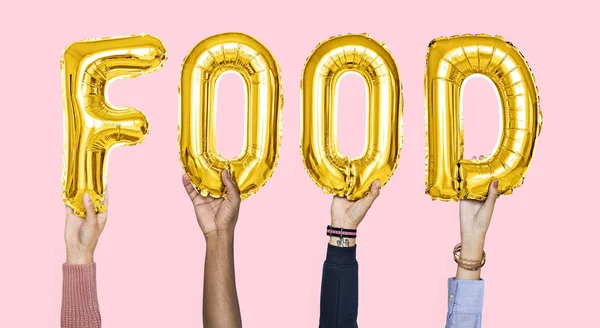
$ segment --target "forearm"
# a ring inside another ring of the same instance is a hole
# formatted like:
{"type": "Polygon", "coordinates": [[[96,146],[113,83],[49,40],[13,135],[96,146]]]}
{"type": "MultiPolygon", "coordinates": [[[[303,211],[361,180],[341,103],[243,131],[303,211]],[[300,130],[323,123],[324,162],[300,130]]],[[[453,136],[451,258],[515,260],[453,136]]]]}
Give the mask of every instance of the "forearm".
{"type": "MultiPolygon", "coordinates": [[[[485,235],[469,234],[462,234],[461,237],[461,250],[460,255],[462,259],[477,260],[481,260],[484,249],[485,239],[485,235]]],[[[463,280],[479,280],[481,275],[481,269],[473,271],[464,269],[457,265],[456,279],[463,280]]]]}
{"type": "Polygon", "coordinates": [[[96,285],[96,270],[95,263],[87,264],[69,264],[65,263],[63,266],[63,294],[61,314],[61,328],[101,328],[101,320],[97,296],[96,285]]]}
{"type": "MultiPolygon", "coordinates": [[[[450,278],[448,281],[448,299],[447,328],[480,328],[483,308],[483,300],[484,282],[480,279],[481,269],[473,271],[462,268],[457,266],[456,278],[450,278]]],[[[485,240],[485,235],[479,234],[461,234],[461,248],[460,255],[461,259],[478,260],[482,258],[485,240]]]]}
{"type": "Polygon", "coordinates": [[[337,247],[330,244],[328,246],[327,257],[323,267],[320,308],[320,313],[319,328],[352,328],[357,327],[358,299],[358,264],[356,260],[356,247],[337,247]]]}
{"type": "Polygon", "coordinates": [[[234,246],[233,233],[215,232],[207,236],[206,243],[206,252],[204,278],[203,315],[204,327],[210,328],[215,327],[242,327],[241,317],[235,282],[234,257],[234,246]]]}

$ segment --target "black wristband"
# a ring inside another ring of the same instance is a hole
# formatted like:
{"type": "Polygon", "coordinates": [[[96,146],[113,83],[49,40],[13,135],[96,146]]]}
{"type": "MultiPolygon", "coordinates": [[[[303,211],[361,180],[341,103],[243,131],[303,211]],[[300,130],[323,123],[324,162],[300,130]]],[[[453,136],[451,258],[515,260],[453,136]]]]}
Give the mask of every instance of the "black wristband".
{"type": "Polygon", "coordinates": [[[333,237],[346,238],[356,238],[357,234],[357,230],[355,229],[347,229],[329,226],[327,226],[327,236],[333,237]]]}

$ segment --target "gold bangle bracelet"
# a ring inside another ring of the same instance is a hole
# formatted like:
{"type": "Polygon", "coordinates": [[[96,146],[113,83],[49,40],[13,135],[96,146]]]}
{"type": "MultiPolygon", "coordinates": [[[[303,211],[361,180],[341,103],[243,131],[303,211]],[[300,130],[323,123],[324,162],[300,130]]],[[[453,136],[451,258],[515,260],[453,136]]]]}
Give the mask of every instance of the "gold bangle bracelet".
{"type": "Polygon", "coordinates": [[[476,271],[485,265],[486,261],[486,254],[483,250],[482,257],[480,260],[467,259],[461,258],[460,254],[461,250],[461,242],[455,246],[453,251],[454,259],[458,266],[466,270],[472,271],[476,271]]]}

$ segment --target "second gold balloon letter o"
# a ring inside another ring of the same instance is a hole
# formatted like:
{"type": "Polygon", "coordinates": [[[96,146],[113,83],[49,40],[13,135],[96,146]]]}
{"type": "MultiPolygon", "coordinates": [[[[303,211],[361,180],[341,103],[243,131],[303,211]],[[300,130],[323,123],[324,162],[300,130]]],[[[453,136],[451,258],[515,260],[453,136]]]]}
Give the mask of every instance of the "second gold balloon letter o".
{"type": "Polygon", "coordinates": [[[510,194],[514,188],[520,186],[533,157],[536,140],[541,129],[542,119],[534,77],[526,61],[515,47],[501,38],[484,35],[465,35],[448,38],[439,38],[431,42],[428,53],[425,80],[427,132],[426,192],[434,199],[448,200],[469,199],[485,200],[490,182],[495,179],[499,181],[499,194],[510,194]],[[473,160],[463,159],[463,134],[461,100],[461,86],[467,77],[473,74],[481,74],[490,78],[499,92],[502,111],[501,134],[497,146],[488,157],[482,160],[473,160]]]}
{"type": "Polygon", "coordinates": [[[370,185],[377,179],[383,185],[389,180],[397,164],[402,144],[402,98],[399,74],[392,56],[384,45],[365,35],[347,35],[332,38],[320,44],[308,59],[304,69],[302,81],[302,108],[303,112],[301,148],[305,166],[310,176],[325,192],[346,197],[351,200],[363,197],[370,189],[370,185]],[[352,159],[343,156],[338,149],[335,116],[337,87],[341,76],[350,71],[360,74],[366,82],[368,97],[368,115],[366,147],[360,157],[352,159]]]}
{"type": "Polygon", "coordinates": [[[279,67],[268,49],[251,37],[240,33],[227,33],[210,37],[200,42],[185,59],[182,70],[180,89],[180,124],[179,128],[180,160],[193,185],[205,196],[220,197],[225,196],[225,187],[221,180],[221,172],[227,168],[239,186],[241,199],[249,197],[265,184],[272,174],[276,165],[280,143],[280,126],[283,97],[281,86],[279,67]],[[234,159],[226,160],[217,152],[216,141],[215,91],[219,76],[226,71],[233,71],[240,74],[245,83],[247,108],[246,117],[245,141],[242,152],[234,159]]]}

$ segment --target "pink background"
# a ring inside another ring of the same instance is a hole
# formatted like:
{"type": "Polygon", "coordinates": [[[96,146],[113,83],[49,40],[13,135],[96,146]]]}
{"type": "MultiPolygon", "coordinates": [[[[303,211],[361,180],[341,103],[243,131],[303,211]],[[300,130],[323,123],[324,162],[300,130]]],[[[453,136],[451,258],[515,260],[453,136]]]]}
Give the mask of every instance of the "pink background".
{"type": "MultiPolygon", "coordinates": [[[[581,1],[555,2],[424,1],[407,3],[375,1],[238,1],[152,2],[107,0],[62,2],[48,1],[3,3],[1,24],[2,56],[1,89],[3,116],[0,120],[1,159],[0,292],[0,327],[58,327],[62,281],[64,205],[61,200],[62,118],[59,61],[62,49],[75,40],[148,32],[164,40],[169,58],[163,69],[154,74],[114,83],[110,92],[112,103],[142,108],[151,123],[151,133],[142,145],[114,149],[108,166],[111,203],[109,222],[96,250],[102,318],[105,327],[200,327],[204,242],[180,180],[177,137],[178,87],[182,59],[194,45],[209,35],[230,31],[241,31],[258,39],[270,49],[282,67],[285,99],[281,156],[274,176],[258,194],[244,201],[236,235],[236,267],[239,294],[245,327],[316,327],[318,320],[320,279],[327,241],[323,231],[328,222],[331,197],[322,193],[305,173],[299,153],[300,125],[300,77],[305,60],[319,42],[337,34],[366,32],[388,45],[397,62],[404,88],[404,144],[398,169],[361,226],[359,239],[360,287],[359,323],[363,327],[443,327],[446,311],[446,279],[456,271],[450,251],[458,240],[458,204],[430,200],[424,193],[424,124],[423,79],[427,43],[435,37],[478,32],[503,35],[523,52],[537,78],[545,121],[535,158],[524,185],[512,195],[499,199],[487,243],[488,262],[482,272],[486,281],[484,327],[592,327],[597,320],[600,269],[597,262],[599,224],[595,205],[598,189],[596,146],[590,141],[600,115],[591,95],[597,95],[597,34],[597,10],[581,1]]],[[[466,155],[489,154],[497,138],[498,114],[494,90],[482,78],[469,82],[465,99],[466,155]]],[[[219,97],[218,142],[223,155],[232,156],[240,150],[243,130],[242,83],[231,75],[224,79],[219,97]]],[[[349,155],[358,155],[364,144],[364,89],[359,78],[351,77],[342,83],[339,128],[341,149],[349,155]]]]}

